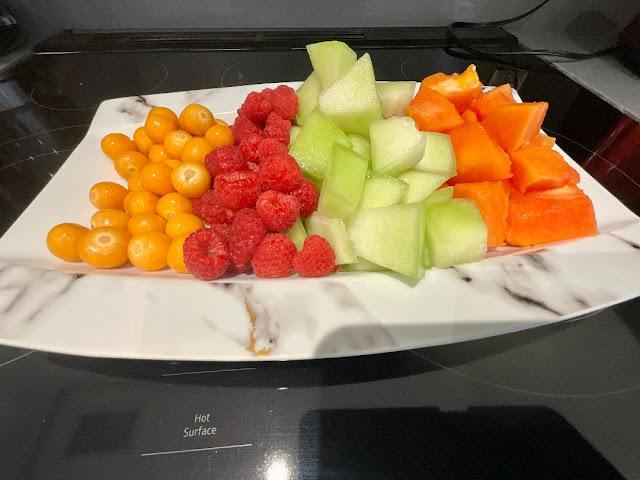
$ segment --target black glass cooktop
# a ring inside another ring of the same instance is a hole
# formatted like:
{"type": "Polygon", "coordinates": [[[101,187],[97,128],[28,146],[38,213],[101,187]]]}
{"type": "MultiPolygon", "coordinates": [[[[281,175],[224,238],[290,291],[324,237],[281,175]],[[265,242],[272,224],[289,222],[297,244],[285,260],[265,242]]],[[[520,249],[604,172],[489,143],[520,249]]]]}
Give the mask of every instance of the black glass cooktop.
{"type": "MultiPolygon", "coordinates": [[[[640,301],[635,300],[573,322],[456,345],[351,359],[265,364],[150,362],[79,358],[0,347],[0,479],[267,479],[427,479],[587,479],[640,478],[640,301]]],[[[113,97],[254,83],[304,79],[310,68],[304,52],[280,39],[276,46],[253,39],[240,51],[223,44],[215,49],[177,48],[175,37],[171,49],[145,51],[143,40],[130,53],[111,46],[117,37],[82,33],[80,53],[59,54],[75,44],[71,33],[38,47],[38,54],[0,76],[0,234],[4,232],[55,173],[85,133],[100,101],[113,97]]],[[[545,127],[577,161],[581,162],[634,211],[640,212],[640,189],[633,176],[599,153],[599,147],[624,116],[538,59],[527,59],[510,66],[475,59],[482,81],[487,84],[512,83],[524,99],[546,99],[551,104],[545,127]]],[[[470,61],[446,54],[437,42],[421,42],[399,31],[394,38],[367,39],[379,80],[420,79],[429,72],[462,70],[470,61]]]]}

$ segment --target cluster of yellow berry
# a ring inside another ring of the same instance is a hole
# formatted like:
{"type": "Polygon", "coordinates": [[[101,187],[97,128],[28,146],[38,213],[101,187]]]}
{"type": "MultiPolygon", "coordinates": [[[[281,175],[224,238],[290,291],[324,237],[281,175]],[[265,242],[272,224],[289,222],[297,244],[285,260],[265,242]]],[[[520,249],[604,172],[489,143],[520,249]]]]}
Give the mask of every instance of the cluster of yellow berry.
{"type": "Polygon", "coordinates": [[[147,271],[160,270],[168,266],[179,273],[187,273],[183,258],[183,242],[189,234],[204,227],[202,220],[192,213],[192,199],[198,197],[210,188],[211,178],[204,164],[206,155],[219,146],[232,145],[234,141],[232,131],[224,121],[216,119],[210,110],[200,104],[189,104],[178,116],[168,107],[155,107],[151,109],[144,124],[135,131],[132,139],[121,133],[110,133],[101,140],[101,149],[113,162],[115,170],[127,183],[126,187],[114,182],[100,182],[91,187],[88,200],[98,209],[91,218],[90,229],[74,223],[65,223],[54,226],[47,235],[47,246],[54,255],[63,260],[73,262],[82,261],[96,268],[116,268],[130,261],[137,268],[147,271]]]}

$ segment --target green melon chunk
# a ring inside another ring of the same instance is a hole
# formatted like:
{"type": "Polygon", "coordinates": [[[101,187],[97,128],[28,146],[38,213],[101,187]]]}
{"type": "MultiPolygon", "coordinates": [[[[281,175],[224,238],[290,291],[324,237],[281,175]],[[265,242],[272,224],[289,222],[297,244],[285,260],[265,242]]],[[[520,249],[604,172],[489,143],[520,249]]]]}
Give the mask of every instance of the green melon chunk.
{"type": "Polygon", "coordinates": [[[325,238],[333,248],[337,265],[354,263],[356,259],[354,248],[345,224],[341,219],[328,217],[321,215],[316,212],[311,215],[305,222],[307,235],[319,235],[325,238]]]}
{"type": "Polygon", "coordinates": [[[425,137],[416,127],[414,121],[408,117],[394,117],[389,119],[376,121],[370,125],[371,150],[372,166],[374,171],[381,174],[396,174],[408,170],[418,163],[424,154],[425,146],[425,137]]]}
{"type": "Polygon", "coordinates": [[[300,133],[301,127],[294,125],[292,125],[290,131],[290,137],[289,144],[292,145],[295,141],[300,133]]]}
{"type": "Polygon", "coordinates": [[[318,100],[321,89],[320,81],[316,73],[312,72],[309,76],[297,90],[296,92],[298,99],[298,111],[296,117],[297,125],[303,125],[307,118],[316,108],[318,104],[318,100]]]}
{"type": "Polygon", "coordinates": [[[326,169],[320,194],[317,210],[321,215],[347,220],[353,213],[360,202],[366,176],[368,163],[365,158],[352,150],[341,145],[335,143],[332,157],[326,169]]]}
{"type": "Polygon", "coordinates": [[[357,56],[355,52],[343,42],[337,41],[326,41],[307,45],[306,48],[315,72],[319,79],[322,89],[326,89],[348,70],[351,65],[356,62],[357,56]]]}
{"type": "Polygon", "coordinates": [[[421,202],[431,195],[441,185],[449,178],[441,175],[415,170],[410,170],[398,176],[399,179],[407,183],[409,187],[403,199],[403,203],[410,203],[421,202]]]}
{"type": "Polygon", "coordinates": [[[382,115],[385,119],[395,116],[404,116],[407,108],[414,97],[416,86],[416,82],[412,81],[397,81],[395,82],[378,82],[376,85],[378,95],[380,99],[382,115]]]}
{"type": "Polygon", "coordinates": [[[369,124],[382,118],[380,103],[376,89],[374,71],[369,54],[365,54],[346,71],[338,80],[320,94],[319,101],[320,110],[332,119],[347,133],[354,133],[369,137],[369,124]]]}
{"type": "Polygon", "coordinates": [[[306,175],[314,179],[319,180],[323,178],[326,167],[331,157],[334,143],[338,143],[348,147],[352,146],[349,139],[334,122],[318,110],[315,110],[307,119],[304,126],[301,129],[294,143],[290,146],[289,154],[295,158],[303,171],[306,175]]]}
{"type": "Polygon", "coordinates": [[[341,270],[350,272],[363,271],[372,271],[370,272],[384,271],[389,270],[363,258],[358,257],[356,262],[351,264],[346,265],[341,268],[341,270]]]}
{"type": "Polygon", "coordinates": [[[426,199],[424,202],[425,206],[443,202],[453,199],[454,188],[450,186],[435,191],[430,195],[426,199]]]}
{"type": "Polygon", "coordinates": [[[365,180],[364,187],[361,200],[360,209],[380,208],[397,204],[402,200],[409,187],[407,183],[395,177],[389,176],[381,176],[373,175],[365,180]]]}
{"type": "Polygon", "coordinates": [[[425,206],[426,228],[426,246],[434,266],[444,268],[463,263],[478,261],[485,256],[487,248],[487,229],[479,210],[473,201],[465,199],[456,199],[449,201],[425,206]]]}
{"type": "Polygon", "coordinates": [[[299,217],[294,224],[285,232],[296,246],[297,250],[301,250],[303,246],[304,242],[307,237],[307,234],[303,224],[299,217]]]}
{"type": "Polygon", "coordinates": [[[426,139],[426,143],[424,153],[420,161],[415,165],[415,169],[427,172],[434,173],[446,176],[450,178],[456,175],[456,159],[449,135],[441,133],[431,132],[423,132],[426,139]]]}
{"type": "Polygon", "coordinates": [[[360,135],[354,134],[348,134],[348,137],[351,142],[353,150],[367,159],[368,163],[370,163],[371,152],[371,148],[369,140],[364,137],[360,135]]]}
{"type": "Polygon", "coordinates": [[[349,231],[357,256],[404,275],[416,279],[423,277],[424,252],[424,233],[425,219],[424,206],[420,204],[403,204],[386,207],[359,211],[354,217],[349,231]]]}

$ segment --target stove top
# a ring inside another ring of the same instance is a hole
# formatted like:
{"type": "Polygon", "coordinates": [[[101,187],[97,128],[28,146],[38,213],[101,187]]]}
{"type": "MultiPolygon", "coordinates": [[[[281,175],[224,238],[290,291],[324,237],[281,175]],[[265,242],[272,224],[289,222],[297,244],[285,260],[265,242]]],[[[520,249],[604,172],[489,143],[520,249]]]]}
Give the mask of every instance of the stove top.
{"type": "MultiPolygon", "coordinates": [[[[78,358],[0,347],[0,469],[3,479],[140,479],[263,478],[269,480],[301,478],[564,478],[640,478],[638,405],[640,401],[640,301],[635,300],[573,322],[456,345],[351,359],[265,364],[149,362],[78,358]]],[[[67,31],[63,42],[53,39],[37,48],[39,54],[0,76],[0,234],[4,232],[55,173],[84,134],[100,101],[112,97],[254,83],[304,79],[310,68],[297,42],[272,44],[249,40],[242,50],[231,50],[223,41],[215,48],[178,48],[143,51],[139,41],[134,52],[113,48],[117,35],[75,37],[67,31]],[[83,53],[59,54],[67,49],[83,53]]],[[[524,99],[546,99],[551,106],[545,127],[557,142],[635,212],[640,212],[640,186],[636,173],[610,158],[601,147],[626,117],[539,60],[525,59],[510,67],[475,60],[482,81],[488,84],[512,83],[524,99]]],[[[450,56],[437,42],[407,41],[399,31],[394,41],[367,38],[379,80],[419,79],[431,71],[461,71],[470,60],[450,56]]]]}

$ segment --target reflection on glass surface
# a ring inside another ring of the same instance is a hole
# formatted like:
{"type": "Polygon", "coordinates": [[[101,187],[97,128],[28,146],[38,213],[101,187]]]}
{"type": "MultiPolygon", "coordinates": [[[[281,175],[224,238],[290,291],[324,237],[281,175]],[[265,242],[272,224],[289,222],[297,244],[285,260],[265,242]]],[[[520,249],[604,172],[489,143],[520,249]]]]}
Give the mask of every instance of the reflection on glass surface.
{"type": "Polygon", "coordinates": [[[292,477],[287,457],[281,454],[277,453],[268,460],[269,462],[265,472],[265,480],[287,480],[292,477]]]}

